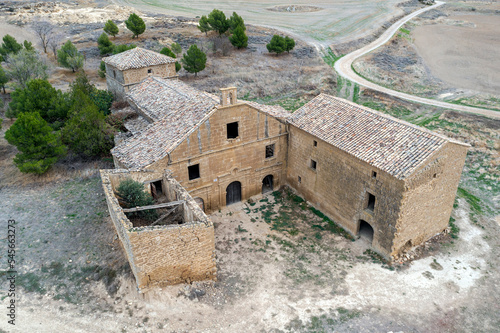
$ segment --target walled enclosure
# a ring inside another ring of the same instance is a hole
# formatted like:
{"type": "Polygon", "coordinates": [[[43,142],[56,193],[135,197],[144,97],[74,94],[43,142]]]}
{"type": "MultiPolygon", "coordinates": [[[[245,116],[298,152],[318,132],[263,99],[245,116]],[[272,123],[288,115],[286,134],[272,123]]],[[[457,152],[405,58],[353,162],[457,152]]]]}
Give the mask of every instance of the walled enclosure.
{"type": "Polygon", "coordinates": [[[123,71],[109,64],[105,64],[106,70],[106,81],[108,90],[114,94],[117,98],[121,99],[125,98],[125,95],[137,84],[149,76],[158,76],[162,78],[176,78],[177,76],[175,68],[175,63],[168,63],[159,65],[128,69],[123,71]]]}
{"type": "Polygon", "coordinates": [[[284,179],[286,166],[287,142],[287,132],[285,123],[247,104],[234,102],[235,104],[217,108],[208,118],[183,141],[179,144],[171,154],[165,158],[148,166],[147,170],[158,170],[169,169],[182,186],[195,198],[202,198],[206,212],[214,211],[226,205],[226,190],[229,184],[236,181],[241,183],[241,199],[244,200],[262,192],[262,181],[268,175],[273,175],[273,189],[278,188],[285,183],[284,179]],[[227,123],[238,122],[238,136],[233,139],[227,139],[227,123]],[[199,164],[200,178],[189,180],[188,166],[199,164]],[[266,146],[274,144],[274,156],[266,158],[266,146]]]}
{"type": "Polygon", "coordinates": [[[216,280],[216,272],[214,230],[213,224],[183,187],[172,177],[168,171],[162,172],[143,170],[101,170],[101,178],[111,218],[123,246],[139,289],[144,291],[153,286],[158,286],[209,279],[216,280]],[[184,224],[178,225],[150,226],[134,228],[124,213],[115,194],[116,188],[122,180],[129,178],[145,183],[145,191],[151,181],[162,180],[162,190],[169,202],[182,200],[184,224]]]}

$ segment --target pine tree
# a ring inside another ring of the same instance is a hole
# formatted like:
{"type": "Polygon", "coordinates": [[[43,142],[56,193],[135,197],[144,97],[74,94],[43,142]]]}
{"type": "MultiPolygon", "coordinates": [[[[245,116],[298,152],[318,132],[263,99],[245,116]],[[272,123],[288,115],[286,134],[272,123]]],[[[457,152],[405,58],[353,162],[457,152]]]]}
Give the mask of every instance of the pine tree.
{"type": "Polygon", "coordinates": [[[114,49],[113,50],[113,54],[118,54],[127,51],[136,47],[136,45],[132,44],[129,45],[123,44],[119,45],[115,45],[114,49]]]}
{"type": "Polygon", "coordinates": [[[177,43],[175,42],[171,44],[171,49],[177,56],[182,53],[182,47],[177,43]]]}
{"type": "Polygon", "coordinates": [[[102,33],[98,39],[97,44],[98,42],[98,46],[101,55],[104,55],[112,53],[114,48],[114,44],[110,41],[108,36],[106,33],[102,33]]]}
{"type": "Polygon", "coordinates": [[[295,43],[294,39],[291,38],[287,36],[285,38],[285,49],[287,52],[288,53],[295,47],[295,43]]]}
{"type": "Polygon", "coordinates": [[[226,32],[229,28],[229,23],[225,15],[222,11],[215,9],[209,14],[208,18],[208,22],[212,30],[216,31],[219,35],[220,36],[226,32]]]}
{"type": "Polygon", "coordinates": [[[195,73],[195,76],[197,76],[197,73],[201,71],[205,68],[207,58],[205,53],[199,49],[196,45],[192,45],[188,50],[181,61],[182,61],[184,69],[190,73],[195,73]]]}
{"type": "Polygon", "coordinates": [[[10,35],[6,34],[3,38],[3,42],[0,47],[0,55],[2,56],[0,60],[6,60],[10,54],[17,54],[23,48],[23,44],[17,43],[16,39],[10,35]]]}
{"type": "Polygon", "coordinates": [[[119,29],[115,23],[111,20],[108,20],[105,24],[104,28],[103,29],[106,33],[113,36],[114,37],[119,33],[119,29]]]}
{"type": "Polygon", "coordinates": [[[106,62],[102,61],[101,60],[98,72],[99,77],[104,78],[106,77],[106,68],[105,63],[106,62]]]}
{"type": "Polygon", "coordinates": [[[233,32],[233,34],[229,39],[232,45],[238,48],[238,49],[245,48],[248,46],[248,39],[242,26],[240,25],[241,26],[237,26],[233,32]]]}
{"type": "Polygon", "coordinates": [[[160,52],[162,54],[168,56],[172,58],[176,58],[176,56],[168,47],[164,47],[160,52]]]}
{"type": "Polygon", "coordinates": [[[239,26],[241,26],[244,32],[246,29],[243,18],[240,16],[235,12],[233,12],[233,13],[229,20],[230,31],[234,33],[234,30],[239,26]]]}
{"type": "Polygon", "coordinates": [[[52,129],[44,119],[36,112],[28,112],[20,115],[16,121],[5,134],[6,140],[11,144],[16,146],[20,153],[15,156],[14,162],[21,172],[41,174],[45,172],[62,156],[66,155],[66,147],[62,144],[58,133],[53,133],[52,129]]]}
{"type": "Polygon", "coordinates": [[[84,57],[73,44],[69,39],[57,52],[58,56],[58,61],[61,66],[71,69],[74,72],[79,69],[83,67],[84,61],[84,57]]]}
{"type": "Polygon", "coordinates": [[[127,29],[129,29],[133,34],[133,38],[137,37],[145,31],[146,27],[145,23],[142,18],[141,18],[136,14],[134,13],[133,12],[125,22],[127,29]]]}
{"type": "Polygon", "coordinates": [[[6,93],[5,88],[5,84],[9,81],[9,77],[1,65],[0,66],[0,87],[1,89],[2,87],[4,95],[6,93]]]}
{"type": "Polygon", "coordinates": [[[269,52],[274,52],[278,55],[286,50],[286,46],[285,39],[282,37],[278,35],[274,35],[271,40],[266,46],[269,52]]]}
{"type": "Polygon", "coordinates": [[[205,32],[206,36],[207,35],[209,30],[210,32],[212,29],[209,24],[207,17],[204,15],[200,18],[198,28],[201,32],[205,32]]]}

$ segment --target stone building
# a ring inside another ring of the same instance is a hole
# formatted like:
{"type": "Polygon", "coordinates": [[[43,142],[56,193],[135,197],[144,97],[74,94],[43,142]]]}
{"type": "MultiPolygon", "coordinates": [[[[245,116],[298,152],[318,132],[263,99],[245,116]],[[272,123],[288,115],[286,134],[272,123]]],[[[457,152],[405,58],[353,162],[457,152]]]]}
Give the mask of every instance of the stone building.
{"type": "Polygon", "coordinates": [[[186,189],[204,211],[209,212],[260,193],[288,185],[311,204],[355,236],[363,232],[371,236],[373,249],[390,260],[409,248],[416,246],[447,228],[468,146],[414,125],[337,97],[321,94],[292,114],[278,106],[267,106],[237,99],[236,88],[221,89],[220,97],[199,91],[177,80],[166,80],[156,77],[149,77],[130,91],[126,98],[138,115],[143,127],[112,150],[116,168],[156,171],[169,170],[182,187],[186,189]]]}
{"type": "Polygon", "coordinates": [[[120,99],[124,98],[126,93],[133,87],[149,76],[157,76],[163,78],[177,78],[175,67],[176,60],[168,56],[138,47],[115,55],[103,58],[106,69],[106,79],[108,90],[114,94],[116,98],[120,99]]]}

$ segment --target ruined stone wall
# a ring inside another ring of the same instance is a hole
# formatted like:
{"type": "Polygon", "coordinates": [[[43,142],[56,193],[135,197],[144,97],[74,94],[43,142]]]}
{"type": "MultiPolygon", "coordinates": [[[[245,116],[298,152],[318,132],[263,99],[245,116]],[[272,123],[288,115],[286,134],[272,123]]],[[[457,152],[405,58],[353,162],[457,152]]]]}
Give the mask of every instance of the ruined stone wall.
{"type": "Polygon", "coordinates": [[[430,238],[446,229],[448,225],[463,167],[465,162],[468,146],[463,144],[449,142],[440,150],[432,156],[428,163],[415,172],[412,176],[405,180],[406,191],[401,204],[400,217],[397,226],[392,253],[395,257],[401,251],[420,244],[430,238]]]}
{"type": "Polygon", "coordinates": [[[153,286],[159,286],[208,279],[216,279],[215,249],[213,224],[192,198],[168,172],[164,174],[157,172],[119,170],[101,170],[101,176],[111,218],[122,243],[138,286],[142,291],[153,286]],[[153,226],[134,228],[123,212],[114,193],[114,189],[123,179],[130,178],[139,181],[145,182],[163,177],[163,189],[172,198],[185,201],[183,208],[185,223],[180,225],[153,226]]]}
{"type": "Polygon", "coordinates": [[[174,150],[170,156],[170,165],[168,157],[147,167],[154,170],[169,169],[182,186],[186,188],[194,198],[202,198],[207,213],[226,205],[226,189],[229,184],[238,180],[242,186],[242,201],[262,192],[262,181],[268,175],[273,175],[273,189],[278,189],[284,182],[286,163],[287,144],[286,125],[274,118],[245,104],[237,104],[219,109],[174,150]],[[234,139],[227,139],[227,123],[238,122],[238,137],[234,139]],[[189,181],[188,172],[188,166],[199,164],[200,178],[189,181]],[[274,157],[266,158],[266,146],[274,144],[274,157]]]}
{"type": "Polygon", "coordinates": [[[358,234],[360,220],[364,220],[371,225],[374,230],[373,248],[384,256],[389,257],[391,250],[400,204],[404,189],[403,182],[376,168],[289,124],[289,142],[287,180],[288,184],[313,205],[354,235],[358,234]],[[368,192],[376,197],[374,211],[367,210],[368,198],[368,192]],[[311,160],[316,161],[316,171],[311,166],[311,160]],[[377,172],[376,177],[371,176],[373,171],[377,172]]]}

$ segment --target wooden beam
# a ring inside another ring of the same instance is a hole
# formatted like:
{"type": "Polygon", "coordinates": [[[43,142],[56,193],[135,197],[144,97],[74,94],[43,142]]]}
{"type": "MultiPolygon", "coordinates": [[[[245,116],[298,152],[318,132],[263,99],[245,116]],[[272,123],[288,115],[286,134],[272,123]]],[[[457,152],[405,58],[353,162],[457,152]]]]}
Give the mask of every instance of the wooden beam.
{"type": "Polygon", "coordinates": [[[144,211],[142,210],[158,209],[163,208],[176,206],[182,204],[186,202],[183,200],[180,201],[176,201],[154,205],[146,206],[131,208],[125,208],[124,207],[123,212],[127,213],[130,212],[144,211]]]}
{"type": "Polygon", "coordinates": [[[167,212],[167,213],[163,215],[150,225],[150,226],[154,226],[165,219],[173,213],[180,205],[178,205],[167,212]]]}

